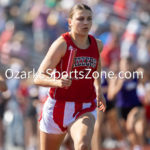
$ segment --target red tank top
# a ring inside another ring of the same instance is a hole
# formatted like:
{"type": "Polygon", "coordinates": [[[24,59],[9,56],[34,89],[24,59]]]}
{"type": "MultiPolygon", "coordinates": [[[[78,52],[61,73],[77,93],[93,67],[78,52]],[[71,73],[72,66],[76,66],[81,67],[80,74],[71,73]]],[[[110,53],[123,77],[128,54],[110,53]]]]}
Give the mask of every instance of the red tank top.
{"type": "MultiPolygon", "coordinates": [[[[77,74],[75,79],[73,78],[71,86],[67,89],[63,88],[50,88],[50,89],[49,93],[52,98],[58,100],[65,101],[84,102],[88,102],[93,101],[96,97],[95,89],[93,84],[94,80],[92,73],[97,70],[97,68],[99,57],[99,53],[96,40],[95,39],[92,35],[89,35],[90,45],[87,49],[81,49],[76,46],[73,42],[69,33],[69,32],[62,34],[62,36],[65,40],[67,44],[67,49],[65,54],[58,65],[56,66],[56,70],[60,72],[66,71],[69,57],[70,51],[70,50],[68,49],[73,48],[77,49],[72,71],[76,71],[75,70],[83,74],[82,78],[78,79],[82,76],[79,73],[77,74]],[[91,79],[86,79],[85,76],[86,76],[91,79]],[[87,70],[84,69],[89,69],[87,70]]],[[[75,73],[74,76],[75,78],[75,73]]]]}

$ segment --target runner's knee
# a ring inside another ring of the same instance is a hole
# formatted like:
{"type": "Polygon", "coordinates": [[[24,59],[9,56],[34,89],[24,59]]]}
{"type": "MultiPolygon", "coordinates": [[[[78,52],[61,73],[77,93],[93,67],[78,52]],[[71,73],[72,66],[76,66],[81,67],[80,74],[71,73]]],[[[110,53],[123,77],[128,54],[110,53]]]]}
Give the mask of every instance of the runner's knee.
{"type": "Polygon", "coordinates": [[[89,150],[90,148],[91,141],[88,137],[84,136],[85,137],[80,139],[79,137],[77,141],[74,141],[75,146],[75,150],[89,150]]]}
{"type": "Polygon", "coordinates": [[[89,144],[88,144],[84,142],[80,142],[79,144],[78,142],[77,149],[74,150],[89,150],[89,144]]]}

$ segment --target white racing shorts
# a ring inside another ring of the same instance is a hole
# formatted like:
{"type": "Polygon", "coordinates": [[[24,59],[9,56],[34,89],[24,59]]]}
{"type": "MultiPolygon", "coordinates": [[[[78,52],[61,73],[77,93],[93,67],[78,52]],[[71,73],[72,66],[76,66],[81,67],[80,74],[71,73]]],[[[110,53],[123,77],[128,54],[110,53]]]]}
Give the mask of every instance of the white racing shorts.
{"type": "Polygon", "coordinates": [[[97,118],[96,107],[96,101],[84,103],[78,102],[73,102],[55,101],[57,100],[50,98],[52,97],[48,97],[46,101],[43,106],[43,108],[40,119],[40,130],[46,133],[53,134],[61,134],[66,132],[67,131],[67,127],[72,123],[80,116],[85,113],[90,112],[94,115],[95,119],[97,118]]]}

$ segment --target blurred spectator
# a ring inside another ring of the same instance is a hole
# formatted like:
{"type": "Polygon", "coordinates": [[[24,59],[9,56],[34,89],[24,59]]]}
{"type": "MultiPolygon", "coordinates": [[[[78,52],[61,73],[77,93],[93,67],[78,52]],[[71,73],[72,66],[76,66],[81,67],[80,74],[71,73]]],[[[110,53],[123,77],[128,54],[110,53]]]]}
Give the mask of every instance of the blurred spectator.
{"type": "Polygon", "coordinates": [[[129,58],[122,58],[120,62],[120,70],[123,74],[122,75],[123,78],[118,77],[112,80],[109,81],[111,81],[108,93],[108,98],[113,99],[116,95],[116,105],[119,111],[119,115],[121,115],[120,117],[125,119],[126,120],[129,112],[133,107],[137,106],[141,106],[141,103],[137,95],[136,91],[138,83],[138,77],[133,75],[134,69],[135,71],[134,64],[132,58],[128,57],[129,58]],[[126,78],[125,74],[128,70],[131,74],[130,78],[126,78]],[[112,88],[113,86],[117,88],[113,89],[112,88]]]}
{"type": "Polygon", "coordinates": [[[4,137],[5,133],[5,130],[3,125],[4,111],[5,113],[7,103],[10,97],[10,92],[8,91],[4,91],[6,92],[0,93],[0,150],[3,150],[4,146],[4,142],[5,136],[4,137]]]}
{"type": "Polygon", "coordinates": [[[37,115],[36,106],[39,100],[38,95],[38,91],[37,87],[33,86],[34,85],[29,85],[28,89],[29,95],[29,96],[26,109],[25,118],[25,146],[26,150],[37,149],[37,115]]]}
{"type": "Polygon", "coordinates": [[[14,22],[10,21],[8,21],[5,26],[5,29],[2,33],[0,37],[0,50],[1,50],[4,44],[10,40],[13,34],[14,30],[14,22]]]}
{"type": "Polygon", "coordinates": [[[135,107],[129,112],[129,113],[127,117],[127,121],[126,126],[128,133],[128,139],[130,142],[130,144],[133,149],[134,150],[142,150],[145,143],[145,126],[146,128],[145,116],[143,108],[135,107]]]}
{"type": "Polygon", "coordinates": [[[141,28],[139,21],[135,19],[131,19],[128,23],[125,31],[122,38],[121,47],[121,57],[132,57],[132,58],[136,64],[137,62],[137,50],[138,52],[136,42],[138,38],[138,34],[140,33],[140,26],[141,28]]]}
{"type": "Polygon", "coordinates": [[[7,89],[7,87],[6,82],[4,78],[4,70],[2,66],[1,65],[0,63],[0,92],[6,91],[7,89]]]}
{"type": "Polygon", "coordinates": [[[139,64],[143,65],[149,63],[150,61],[150,52],[149,54],[150,45],[149,47],[150,43],[149,45],[150,41],[149,43],[150,35],[150,26],[147,26],[147,27],[143,29],[143,32],[139,38],[137,42],[138,51],[137,52],[137,57],[139,64]]]}
{"type": "Polygon", "coordinates": [[[138,80],[138,76],[135,76],[133,75],[134,70],[135,70],[133,61],[131,57],[127,57],[129,58],[122,58],[120,64],[120,72],[121,70],[124,74],[122,74],[123,79],[118,78],[111,80],[109,87],[108,96],[111,99],[115,97],[116,95],[116,105],[118,112],[119,121],[123,132],[124,132],[124,136],[127,136],[129,131],[129,133],[131,133],[135,140],[131,139],[130,140],[132,146],[136,146],[137,145],[142,146],[144,142],[144,128],[143,130],[144,120],[144,113],[141,112],[139,117],[135,118],[137,122],[135,122],[134,113],[133,114],[135,106],[136,107],[141,107],[142,105],[138,97],[137,92],[138,80]],[[125,72],[128,71],[133,74],[128,79],[125,77],[125,72]],[[134,130],[133,127],[137,123],[138,123],[138,128],[140,128],[139,131],[141,128],[141,132],[139,134],[138,129],[134,130]],[[137,141],[136,141],[138,133],[141,138],[137,141]],[[140,121],[140,123],[137,121],[141,119],[142,118],[143,120],[140,121]],[[128,124],[132,123],[132,127],[128,124]],[[127,126],[127,131],[126,128],[126,124],[127,126]],[[115,88],[112,87],[114,86],[115,88]],[[131,114],[130,112],[131,110],[131,114]],[[142,138],[142,142],[141,140],[142,138]]]}
{"type": "Polygon", "coordinates": [[[8,98],[8,94],[7,93],[3,94],[5,93],[1,93],[1,92],[5,92],[7,90],[7,86],[4,78],[3,71],[4,71],[1,65],[0,63],[0,66],[0,150],[3,150],[4,144],[4,135],[3,122],[2,124],[5,109],[8,98]]]}
{"type": "Polygon", "coordinates": [[[139,68],[138,70],[143,72],[144,74],[143,78],[141,79],[139,84],[138,87],[138,92],[137,90],[138,95],[141,100],[142,103],[144,107],[146,120],[145,127],[145,135],[148,143],[150,143],[150,129],[149,131],[150,127],[150,72],[148,68],[149,68],[149,64],[147,65],[145,65],[139,68]]]}
{"type": "Polygon", "coordinates": [[[101,54],[101,58],[103,62],[103,64],[104,66],[109,68],[110,65],[115,58],[118,62],[120,58],[120,52],[119,37],[117,35],[112,33],[110,37],[109,35],[110,39],[109,37],[107,44],[105,45],[101,54]]]}

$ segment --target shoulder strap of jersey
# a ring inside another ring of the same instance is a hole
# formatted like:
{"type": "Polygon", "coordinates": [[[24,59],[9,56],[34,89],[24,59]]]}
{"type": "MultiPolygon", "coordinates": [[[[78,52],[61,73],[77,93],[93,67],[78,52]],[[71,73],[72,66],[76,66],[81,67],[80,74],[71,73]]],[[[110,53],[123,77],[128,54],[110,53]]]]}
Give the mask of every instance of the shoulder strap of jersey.
{"type": "Polygon", "coordinates": [[[67,33],[62,34],[62,36],[65,40],[67,44],[67,47],[70,43],[70,41],[69,32],[65,32],[67,33]]]}
{"type": "Polygon", "coordinates": [[[94,50],[95,50],[99,57],[99,52],[97,42],[94,36],[90,35],[89,36],[91,40],[91,44],[93,44],[93,46],[92,46],[94,50]]]}
{"type": "Polygon", "coordinates": [[[92,43],[94,47],[98,49],[97,41],[96,40],[94,36],[90,35],[89,36],[91,40],[91,45],[92,43]]]}

